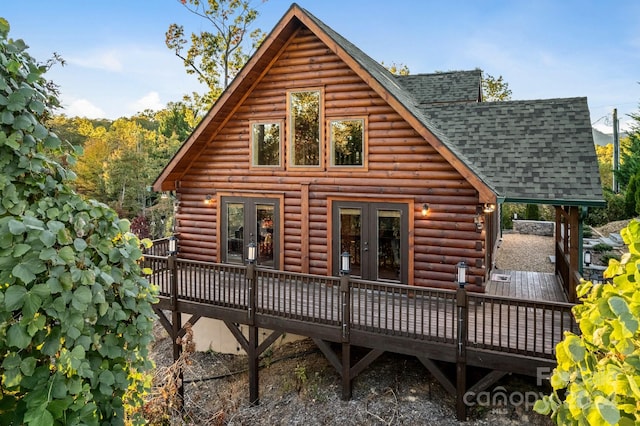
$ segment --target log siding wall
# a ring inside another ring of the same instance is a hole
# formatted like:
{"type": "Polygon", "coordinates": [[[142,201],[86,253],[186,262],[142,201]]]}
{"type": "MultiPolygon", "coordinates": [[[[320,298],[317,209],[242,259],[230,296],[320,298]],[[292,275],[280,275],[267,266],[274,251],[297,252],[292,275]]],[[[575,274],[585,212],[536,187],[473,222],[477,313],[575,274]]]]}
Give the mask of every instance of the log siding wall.
{"type": "Polygon", "coordinates": [[[464,260],[470,265],[476,284],[481,284],[485,274],[484,232],[477,232],[473,221],[479,201],[478,192],[365,82],[308,30],[303,29],[295,35],[254,89],[191,165],[188,171],[180,180],[177,192],[180,204],[177,217],[181,256],[193,260],[219,261],[217,212],[218,202],[204,204],[205,195],[230,192],[266,196],[270,193],[283,196],[284,223],[281,257],[285,271],[330,275],[330,242],[327,228],[329,219],[328,198],[347,195],[374,200],[414,199],[413,234],[409,236],[409,243],[413,248],[413,285],[447,287],[453,286],[456,262],[464,260]],[[287,91],[306,89],[323,89],[323,163],[318,170],[297,170],[289,165],[289,121],[287,115],[287,91]],[[368,147],[367,168],[342,170],[328,167],[330,146],[326,124],[329,119],[352,118],[367,118],[366,136],[368,147]],[[250,168],[251,121],[282,121],[283,148],[282,168],[250,168]],[[430,211],[426,218],[421,213],[423,203],[429,203],[430,211]]]}

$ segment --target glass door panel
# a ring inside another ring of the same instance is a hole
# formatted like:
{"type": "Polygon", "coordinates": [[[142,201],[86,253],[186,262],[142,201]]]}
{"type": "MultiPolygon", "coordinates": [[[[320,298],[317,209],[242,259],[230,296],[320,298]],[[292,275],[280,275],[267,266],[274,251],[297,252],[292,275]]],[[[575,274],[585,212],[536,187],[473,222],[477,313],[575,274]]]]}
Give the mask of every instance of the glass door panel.
{"type": "Polygon", "coordinates": [[[261,265],[272,267],[274,266],[274,252],[273,248],[274,224],[274,205],[264,204],[256,204],[256,213],[257,231],[258,239],[257,243],[258,247],[258,264],[261,265]]]}
{"type": "Polygon", "coordinates": [[[346,251],[350,254],[351,266],[351,275],[367,280],[380,280],[401,283],[406,283],[408,274],[409,243],[408,238],[408,205],[399,203],[336,201],[332,210],[333,223],[337,225],[333,229],[333,274],[338,275],[340,264],[340,254],[346,251]]]}
{"type": "Polygon", "coordinates": [[[344,252],[350,253],[351,269],[351,275],[358,277],[361,276],[361,260],[362,222],[362,211],[358,208],[339,208],[339,229],[340,251],[339,255],[344,252]]]}
{"type": "Polygon", "coordinates": [[[244,204],[240,203],[228,203],[227,206],[227,256],[227,262],[240,264],[244,263],[243,256],[244,258],[244,204]]]}
{"type": "Polygon", "coordinates": [[[397,210],[385,210],[379,209],[377,212],[377,233],[378,239],[377,244],[378,248],[377,253],[377,278],[383,280],[400,281],[401,263],[401,219],[401,211],[397,210]]]}

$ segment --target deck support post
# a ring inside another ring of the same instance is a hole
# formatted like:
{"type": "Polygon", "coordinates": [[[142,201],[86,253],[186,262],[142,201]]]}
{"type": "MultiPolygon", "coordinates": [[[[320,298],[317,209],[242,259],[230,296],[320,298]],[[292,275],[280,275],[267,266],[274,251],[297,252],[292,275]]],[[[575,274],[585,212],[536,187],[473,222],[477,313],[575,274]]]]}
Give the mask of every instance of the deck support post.
{"type": "Polygon", "coordinates": [[[255,319],[257,299],[256,266],[252,261],[247,265],[246,272],[246,278],[248,286],[248,340],[247,351],[249,366],[249,401],[251,405],[259,405],[259,354],[258,327],[255,326],[255,319]]]}
{"type": "Polygon", "coordinates": [[[342,399],[346,401],[351,399],[352,393],[351,370],[351,345],[348,343],[342,343],[342,370],[341,374],[342,378],[342,399]]]}
{"type": "Polygon", "coordinates": [[[345,274],[340,277],[340,290],[342,294],[342,374],[342,396],[343,400],[349,400],[352,395],[351,366],[350,324],[350,294],[349,275],[345,274]]]}
{"type": "MultiPolygon", "coordinates": [[[[180,334],[182,330],[182,316],[178,306],[178,289],[177,258],[175,254],[173,254],[168,257],[168,267],[170,271],[171,300],[172,326],[172,333],[171,331],[173,354],[173,359],[174,363],[178,361],[182,353],[182,347],[180,334]]],[[[178,379],[179,383],[177,392],[180,408],[182,411],[184,408],[184,374],[181,367],[178,374],[178,379]]]]}
{"type": "Polygon", "coordinates": [[[466,383],[466,371],[467,373],[466,353],[468,320],[467,318],[468,302],[467,293],[462,285],[457,291],[456,297],[458,318],[457,329],[457,344],[456,367],[456,416],[458,421],[465,421],[467,412],[465,403],[466,383]]]}
{"type": "Polygon", "coordinates": [[[249,401],[251,405],[259,405],[259,356],[258,345],[259,347],[258,338],[258,327],[254,326],[249,326],[248,352],[249,368],[249,378],[250,396],[249,401]]]}

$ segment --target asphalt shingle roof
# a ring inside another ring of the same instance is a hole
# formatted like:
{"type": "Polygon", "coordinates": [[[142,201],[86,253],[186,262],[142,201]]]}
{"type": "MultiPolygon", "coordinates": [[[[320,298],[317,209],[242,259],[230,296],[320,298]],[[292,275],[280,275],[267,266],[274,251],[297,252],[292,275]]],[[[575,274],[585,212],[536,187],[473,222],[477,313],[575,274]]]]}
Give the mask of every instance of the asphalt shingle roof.
{"type": "Polygon", "coordinates": [[[417,99],[419,103],[441,103],[464,102],[479,102],[482,73],[480,69],[468,71],[454,71],[437,73],[396,76],[396,78],[403,88],[409,92],[417,99]]]}
{"type": "Polygon", "coordinates": [[[447,134],[449,138],[467,158],[479,167],[493,184],[500,196],[513,200],[567,201],[597,203],[603,200],[586,98],[568,98],[541,100],[494,102],[423,106],[422,110],[426,116],[447,134]]]}

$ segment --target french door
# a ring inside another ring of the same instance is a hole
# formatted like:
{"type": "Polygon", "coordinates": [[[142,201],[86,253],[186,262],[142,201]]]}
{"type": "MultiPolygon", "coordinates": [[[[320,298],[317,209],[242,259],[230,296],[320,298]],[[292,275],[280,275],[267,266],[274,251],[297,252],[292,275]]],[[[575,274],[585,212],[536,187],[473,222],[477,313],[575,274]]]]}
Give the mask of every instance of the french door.
{"type": "Polygon", "coordinates": [[[338,201],[333,203],[332,219],[334,223],[332,245],[334,273],[338,274],[340,253],[349,252],[351,261],[351,275],[357,277],[368,280],[407,283],[408,265],[408,204],[376,202],[356,202],[338,201]]]}
{"type": "Polygon", "coordinates": [[[247,248],[250,243],[254,243],[257,248],[257,256],[256,263],[261,266],[272,267],[278,266],[279,240],[279,200],[267,198],[229,197],[222,197],[220,209],[221,221],[221,258],[222,262],[241,264],[245,263],[247,258],[247,248]]]}

